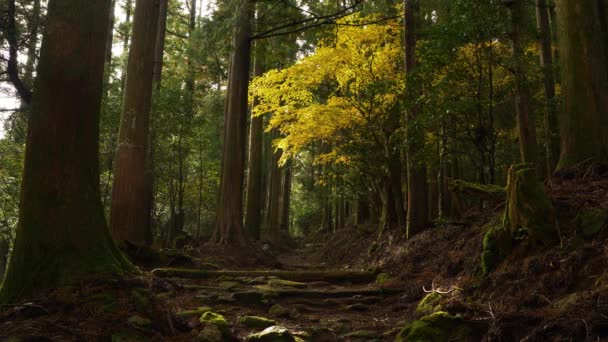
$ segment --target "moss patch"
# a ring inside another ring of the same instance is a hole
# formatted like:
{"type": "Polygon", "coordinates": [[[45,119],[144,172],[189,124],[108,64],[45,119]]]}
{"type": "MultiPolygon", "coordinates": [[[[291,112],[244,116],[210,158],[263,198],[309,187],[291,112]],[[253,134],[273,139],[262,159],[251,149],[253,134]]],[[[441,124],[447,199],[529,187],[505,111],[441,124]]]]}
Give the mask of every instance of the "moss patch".
{"type": "Polygon", "coordinates": [[[256,316],[244,316],[239,318],[239,323],[240,323],[245,326],[251,328],[258,328],[263,329],[276,325],[276,321],[267,318],[256,316]]]}
{"type": "Polygon", "coordinates": [[[440,311],[429,315],[425,316],[420,319],[407,324],[401,331],[396,338],[396,342],[440,342],[453,340],[454,341],[475,341],[472,329],[458,316],[453,316],[444,311],[440,311]]]}
{"type": "Polygon", "coordinates": [[[225,317],[220,314],[211,311],[207,311],[209,312],[205,312],[200,318],[199,321],[204,324],[211,324],[215,325],[223,331],[227,330],[229,327],[228,321],[225,318],[225,317]]]}
{"type": "Polygon", "coordinates": [[[482,253],[481,258],[483,274],[486,274],[493,270],[503,259],[510,254],[512,247],[512,238],[508,229],[502,225],[493,226],[488,229],[484,236],[482,253]]]}
{"type": "Polygon", "coordinates": [[[418,304],[415,311],[419,315],[424,316],[441,310],[441,306],[437,303],[443,298],[443,295],[437,292],[431,292],[424,297],[418,304]]]}
{"type": "Polygon", "coordinates": [[[600,233],[605,226],[608,219],[608,210],[601,208],[593,208],[579,213],[576,219],[577,225],[582,235],[586,238],[590,238],[600,233]]]}

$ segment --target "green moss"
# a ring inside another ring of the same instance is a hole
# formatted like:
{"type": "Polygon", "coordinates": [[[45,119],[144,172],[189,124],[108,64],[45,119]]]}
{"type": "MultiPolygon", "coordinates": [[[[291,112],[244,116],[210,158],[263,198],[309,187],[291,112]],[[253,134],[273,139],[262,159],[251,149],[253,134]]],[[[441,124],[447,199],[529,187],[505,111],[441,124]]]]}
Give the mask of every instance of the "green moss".
{"type": "Polygon", "coordinates": [[[246,341],[253,342],[296,342],[297,340],[286,328],[278,326],[272,326],[258,333],[250,335],[246,338],[246,341]]]}
{"type": "Polygon", "coordinates": [[[380,273],[376,278],[376,282],[378,285],[382,285],[390,279],[390,275],[386,273],[380,273]]]}
{"type": "Polygon", "coordinates": [[[468,182],[461,180],[453,180],[450,185],[450,190],[457,192],[470,192],[475,193],[482,194],[494,197],[503,197],[506,191],[505,187],[497,185],[491,184],[481,184],[468,182]]]}
{"type": "Polygon", "coordinates": [[[436,311],[440,311],[441,307],[438,303],[443,297],[443,295],[437,292],[431,292],[424,297],[418,304],[415,311],[419,315],[426,315],[431,314],[436,311]]]}
{"type": "Polygon", "coordinates": [[[290,313],[289,309],[279,304],[275,304],[269,309],[269,313],[271,316],[278,317],[289,317],[290,313]]]}
{"type": "Polygon", "coordinates": [[[281,279],[272,279],[267,283],[272,287],[285,287],[302,288],[306,288],[307,286],[305,283],[287,280],[281,279]]]}
{"type": "Polygon", "coordinates": [[[510,166],[508,174],[507,199],[506,217],[505,226],[509,226],[512,236],[515,236],[521,232],[525,233],[529,240],[534,243],[538,243],[549,244],[555,241],[557,237],[555,226],[555,212],[552,203],[545,193],[543,185],[538,180],[534,166],[527,163],[510,166]]]}
{"type": "Polygon", "coordinates": [[[225,318],[225,317],[220,314],[211,311],[207,311],[200,317],[199,321],[204,324],[211,324],[215,325],[223,331],[224,331],[228,330],[229,326],[228,322],[225,318]]]}
{"type": "Polygon", "coordinates": [[[131,316],[128,320],[128,323],[133,326],[139,328],[147,329],[151,327],[152,326],[152,322],[151,320],[144,317],[137,315],[133,315],[135,316],[131,316]]]}
{"type": "Polygon", "coordinates": [[[445,312],[440,311],[429,315],[425,316],[420,319],[407,324],[401,331],[396,338],[396,342],[433,342],[456,341],[475,341],[472,329],[458,316],[453,316],[445,312]]]}
{"type": "Polygon", "coordinates": [[[244,316],[239,318],[239,323],[240,323],[245,326],[251,328],[259,328],[264,329],[274,325],[276,325],[276,321],[267,318],[256,316],[244,316]]]}
{"type": "Polygon", "coordinates": [[[175,315],[176,317],[181,318],[187,318],[197,316],[201,316],[205,313],[212,310],[210,307],[199,307],[197,308],[192,310],[188,310],[178,311],[175,315]]]}
{"type": "Polygon", "coordinates": [[[497,226],[493,226],[488,229],[484,236],[482,253],[481,258],[483,274],[486,274],[493,270],[496,266],[510,254],[512,247],[512,238],[508,229],[502,225],[497,226]]]}
{"type": "Polygon", "coordinates": [[[608,210],[601,208],[594,208],[592,209],[586,210],[580,213],[579,214],[576,219],[579,230],[585,238],[590,238],[600,233],[605,226],[608,219],[608,210]]]}

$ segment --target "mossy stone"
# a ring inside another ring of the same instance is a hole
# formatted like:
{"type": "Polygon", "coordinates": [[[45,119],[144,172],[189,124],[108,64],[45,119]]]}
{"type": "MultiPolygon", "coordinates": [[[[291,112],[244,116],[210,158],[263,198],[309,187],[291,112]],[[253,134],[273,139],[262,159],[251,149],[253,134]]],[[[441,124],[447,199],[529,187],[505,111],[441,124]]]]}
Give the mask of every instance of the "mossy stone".
{"type": "Polygon", "coordinates": [[[385,273],[381,273],[377,275],[376,282],[378,285],[382,285],[387,282],[391,278],[389,274],[385,273]]]}
{"type": "Polygon", "coordinates": [[[446,312],[440,311],[423,317],[406,325],[396,338],[396,342],[435,342],[452,341],[474,341],[475,337],[471,328],[458,316],[453,316],[446,312]]]}
{"type": "Polygon", "coordinates": [[[223,315],[211,311],[207,311],[200,317],[199,321],[204,324],[211,324],[215,325],[223,331],[227,331],[229,327],[229,326],[228,322],[223,315]]]}
{"type": "Polygon", "coordinates": [[[276,321],[266,318],[258,316],[244,316],[239,318],[239,322],[243,325],[250,328],[258,328],[263,329],[276,325],[276,321]]]}
{"type": "Polygon", "coordinates": [[[225,341],[224,337],[224,333],[222,331],[218,326],[214,324],[209,324],[211,325],[208,325],[199,333],[197,337],[197,341],[202,342],[221,342],[225,341]]]}
{"type": "Polygon", "coordinates": [[[290,310],[287,308],[279,304],[275,304],[269,309],[269,313],[271,316],[278,317],[289,317],[290,315],[290,310]]]}
{"type": "Polygon", "coordinates": [[[272,326],[258,333],[249,335],[246,339],[246,341],[251,342],[296,342],[297,340],[295,336],[287,329],[283,327],[279,326],[272,326]]]}
{"type": "Polygon", "coordinates": [[[605,226],[608,219],[608,210],[601,208],[594,208],[587,210],[583,211],[578,215],[576,219],[578,227],[580,231],[585,238],[590,238],[600,233],[605,226]]]}
{"type": "Polygon", "coordinates": [[[187,310],[179,311],[175,314],[176,317],[181,318],[188,318],[196,316],[201,316],[205,313],[213,310],[209,307],[200,307],[191,310],[187,310]]]}
{"type": "Polygon", "coordinates": [[[443,295],[437,292],[431,292],[426,295],[418,304],[415,311],[417,315],[423,316],[428,315],[441,310],[441,306],[438,302],[443,298],[443,295]]]}

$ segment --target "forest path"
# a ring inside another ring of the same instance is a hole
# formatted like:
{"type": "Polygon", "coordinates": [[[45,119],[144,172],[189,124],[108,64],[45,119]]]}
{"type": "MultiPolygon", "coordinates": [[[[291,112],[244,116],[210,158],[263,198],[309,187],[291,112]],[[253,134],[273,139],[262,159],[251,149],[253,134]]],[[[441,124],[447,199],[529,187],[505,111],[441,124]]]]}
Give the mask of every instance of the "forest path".
{"type": "MultiPolygon", "coordinates": [[[[279,256],[282,269],[264,269],[253,271],[178,269],[157,269],[153,273],[159,281],[167,281],[177,284],[179,289],[169,301],[178,309],[177,316],[195,332],[205,333],[205,322],[201,323],[201,318],[208,310],[225,316],[232,333],[239,341],[255,341],[250,335],[262,332],[268,325],[287,329],[284,333],[305,341],[392,341],[403,322],[398,322],[399,313],[404,307],[400,305],[403,289],[382,287],[376,284],[376,275],[370,272],[328,269],[322,264],[314,264],[309,257],[315,246],[307,246],[279,256]],[[268,321],[251,317],[264,317],[268,321]]],[[[277,339],[277,341],[290,341],[299,339],[277,339]]]]}

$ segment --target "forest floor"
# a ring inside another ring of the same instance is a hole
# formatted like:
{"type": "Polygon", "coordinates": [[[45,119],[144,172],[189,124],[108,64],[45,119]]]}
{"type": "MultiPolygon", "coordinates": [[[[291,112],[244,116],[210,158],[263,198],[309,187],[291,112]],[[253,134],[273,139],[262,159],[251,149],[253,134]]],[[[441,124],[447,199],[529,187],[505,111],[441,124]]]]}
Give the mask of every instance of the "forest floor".
{"type": "Polygon", "coordinates": [[[558,175],[547,187],[559,217],[559,242],[548,246],[533,246],[522,241],[516,244],[510,256],[488,275],[482,275],[480,260],[484,232],[500,221],[502,206],[490,205],[487,209],[471,211],[458,222],[440,224],[406,241],[398,231],[378,234],[375,226],[352,226],[333,235],[318,235],[277,251],[260,244],[254,252],[220,250],[206,247],[187,250],[192,258],[180,253],[169,254],[144,268],[146,272],[130,278],[94,278],[73,286],[51,291],[29,302],[5,306],[0,312],[0,340],[17,337],[14,341],[346,341],[393,341],[402,328],[412,321],[434,336],[430,341],[608,341],[608,169],[589,166],[558,175]],[[584,222],[582,213],[594,213],[598,222],[584,222]],[[437,313],[451,317],[448,323],[433,320],[437,313]]]}

